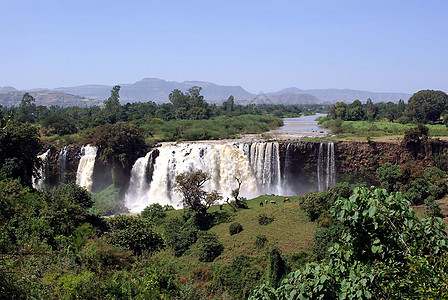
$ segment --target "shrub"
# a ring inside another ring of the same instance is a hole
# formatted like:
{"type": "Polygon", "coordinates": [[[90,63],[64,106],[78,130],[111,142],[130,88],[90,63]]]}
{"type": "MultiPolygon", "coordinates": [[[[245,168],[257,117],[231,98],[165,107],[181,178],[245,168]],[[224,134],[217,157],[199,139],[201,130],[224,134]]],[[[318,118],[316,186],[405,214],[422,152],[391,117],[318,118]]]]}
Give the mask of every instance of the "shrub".
{"type": "Polygon", "coordinates": [[[168,246],[174,250],[175,256],[180,256],[192,245],[196,242],[197,238],[198,229],[192,225],[191,221],[184,221],[179,218],[174,218],[165,224],[165,241],[168,246]]]}
{"type": "Polygon", "coordinates": [[[103,270],[108,269],[114,269],[112,268],[121,269],[130,268],[130,267],[134,261],[131,250],[126,250],[120,247],[117,247],[108,243],[102,239],[97,238],[88,240],[78,253],[78,258],[81,264],[85,266],[89,270],[97,272],[105,271],[103,270]]]}
{"type": "Polygon", "coordinates": [[[240,233],[243,229],[242,225],[239,223],[236,222],[231,224],[230,223],[229,230],[230,235],[232,235],[240,233]]]}
{"type": "Polygon", "coordinates": [[[406,193],[406,197],[412,204],[417,205],[423,204],[426,198],[430,195],[429,192],[429,186],[427,182],[427,181],[422,178],[418,178],[414,180],[413,179],[411,186],[407,191],[406,193]]]}
{"type": "Polygon", "coordinates": [[[260,225],[268,225],[274,221],[274,217],[272,216],[268,216],[268,215],[263,213],[258,216],[258,220],[260,225]]]}
{"type": "Polygon", "coordinates": [[[211,262],[217,257],[221,254],[224,248],[222,244],[219,242],[218,237],[215,233],[206,231],[200,231],[198,235],[198,239],[197,243],[198,251],[199,261],[206,262],[211,262]]]}
{"type": "Polygon", "coordinates": [[[282,277],[287,273],[287,267],[285,262],[281,256],[281,251],[276,248],[275,248],[270,251],[269,256],[270,260],[269,261],[269,270],[268,274],[269,282],[271,286],[277,288],[280,282],[282,277]]]}
{"type": "Polygon", "coordinates": [[[255,240],[254,244],[256,248],[261,249],[265,247],[268,242],[268,240],[266,236],[261,234],[257,234],[255,238],[255,240]]]}
{"type": "Polygon", "coordinates": [[[165,209],[159,204],[157,202],[146,207],[141,213],[141,217],[142,217],[151,221],[157,221],[163,219],[166,215],[165,209]]]}
{"type": "Polygon", "coordinates": [[[321,202],[322,202],[323,197],[322,196],[319,192],[314,192],[312,193],[308,193],[304,195],[300,196],[299,201],[301,208],[304,210],[308,217],[310,221],[316,221],[325,209],[321,202]]]}
{"type": "Polygon", "coordinates": [[[251,291],[265,274],[265,270],[261,268],[258,260],[254,256],[238,255],[233,258],[232,263],[224,266],[216,267],[215,275],[212,279],[212,286],[213,290],[218,291],[227,292],[230,299],[247,299],[249,296],[251,291]]]}
{"type": "Polygon", "coordinates": [[[425,201],[426,207],[425,212],[426,210],[426,216],[429,217],[443,217],[443,214],[441,213],[441,209],[439,205],[434,199],[431,195],[430,197],[429,196],[425,201]]]}
{"type": "Polygon", "coordinates": [[[110,239],[112,244],[122,247],[126,249],[133,250],[135,254],[140,254],[144,251],[153,252],[163,248],[163,240],[159,234],[154,231],[150,223],[145,219],[134,216],[118,215],[108,220],[112,230],[106,234],[109,239],[110,239]]]}
{"type": "Polygon", "coordinates": [[[398,165],[392,165],[391,163],[387,163],[380,167],[376,170],[376,176],[378,180],[381,184],[383,188],[384,188],[390,192],[393,190],[396,184],[399,179],[400,174],[400,166],[398,165]]]}
{"type": "Polygon", "coordinates": [[[314,236],[314,240],[312,248],[312,252],[316,255],[317,259],[323,259],[328,257],[328,248],[340,239],[342,232],[342,226],[332,226],[327,228],[322,228],[316,232],[314,236]]]}

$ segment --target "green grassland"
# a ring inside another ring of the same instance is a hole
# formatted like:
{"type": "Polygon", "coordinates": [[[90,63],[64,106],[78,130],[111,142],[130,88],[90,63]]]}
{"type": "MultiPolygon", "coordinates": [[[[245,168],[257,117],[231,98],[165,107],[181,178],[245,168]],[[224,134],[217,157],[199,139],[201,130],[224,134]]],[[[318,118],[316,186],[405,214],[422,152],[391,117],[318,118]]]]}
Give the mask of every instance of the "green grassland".
{"type": "MultiPolygon", "coordinates": [[[[415,124],[402,124],[393,122],[381,121],[370,122],[366,121],[346,121],[338,122],[335,120],[327,120],[322,123],[323,126],[331,129],[333,133],[337,135],[336,140],[351,140],[360,141],[368,139],[379,141],[392,141],[402,139],[406,131],[415,126],[415,124]]],[[[429,134],[431,137],[440,138],[448,137],[448,127],[440,124],[428,124],[426,125],[429,129],[429,134]]]]}
{"type": "MultiPolygon", "coordinates": [[[[223,210],[219,210],[219,206],[213,206],[207,211],[223,221],[223,222],[212,227],[210,230],[218,235],[220,241],[224,246],[224,251],[215,262],[229,263],[236,255],[243,254],[247,255],[260,254],[269,248],[276,247],[280,249],[283,254],[297,253],[303,251],[311,251],[315,230],[318,228],[316,222],[310,222],[301,208],[297,200],[299,196],[294,196],[290,197],[290,201],[283,203],[283,196],[273,196],[263,195],[247,201],[249,209],[240,209],[235,213],[228,204],[223,204],[223,210]],[[254,244],[257,233],[266,236],[268,243],[264,249],[258,249],[254,244]],[[243,227],[243,231],[234,235],[230,235],[229,230],[229,225],[233,222],[239,222],[243,227]],[[260,225],[258,221],[258,215],[265,214],[274,217],[274,221],[268,225],[260,225]],[[269,203],[272,200],[276,201],[277,205],[269,203]],[[264,204],[262,207],[258,204],[261,202],[264,204]],[[265,205],[265,200],[269,201],[265,205]]],[[[183,210],[167,211],[167,218],[181,217],[183,210]]]]}

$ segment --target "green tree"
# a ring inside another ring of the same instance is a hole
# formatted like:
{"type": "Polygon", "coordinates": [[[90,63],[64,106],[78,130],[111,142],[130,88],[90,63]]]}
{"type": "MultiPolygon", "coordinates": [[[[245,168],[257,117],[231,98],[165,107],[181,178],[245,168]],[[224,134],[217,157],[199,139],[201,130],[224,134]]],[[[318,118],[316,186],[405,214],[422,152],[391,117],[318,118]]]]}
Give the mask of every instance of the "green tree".
{"type": "Polygon", "coordinates": [[[48,130],[50,134],[57,134],[62,135],[77,133],[76,122],[73,118],[65,116],[57,115],[51,115],[43,120],[42,125],[42,126],[48,130]]]}
{"type": "Polygon", "coordinates": [[[197,120],[202,119],[208,119],[211,113],[210,108],[208,104],[200,93],[201,87],[194,86],[188,90],[185,94],[177,89],[173,90],[169,95],[169,99],[173,104],[175,113],[174,114],[176,119],[182,120],[183,119],[193,119],[197,120]]]}
{"type": "Polygon", "coordinates": [[[0,173],[3,173],[13,178],[20,178],[22,183],[28,186],[32,184],[31,180],[32,176],[38,176],[38,170],[42,162],[37,158],[37,154],[41,151],[42,145],[38,137],[38,129],[29,124],[22,124],[14,122],[10,122],[6,128],[0,131],[0,173]]]}
{"type": "Polygon", "coordinates": [[[215,260],[215,258],[219,256],[222,252],[224,248],[220,242],[216,233],[208,231],[200,231],[198,234],[197,246],[198,250],[199,261],[207,262],[211,262],[215,260]]]}
{"type": "Polygon", "coordinates": [[[365,113],[361,103],[359,100],[355,100],[355,101],[347,106],[346,115],[346,120],[353,121],[359,121],[364,119],[364,117],[365,113]]]}
{"type": "Polygon", "coordinates": [[[15,115],[15,119],[20,122],[29,122],[31,123],[35,121],[36,117],[36,109],[35,98],[27,92],[23,96],[20,105],[16,114],[15,115]]]}
{"type": "Polygon", "coordinates": [[[203,186],[206,181],[210,179],[209,175],[205,173],[200,170],[189,173],[183,173],[176,176],[176,189],[181,193],[183,197],[182,201],[185,206],[190,209],[201,214],[206,214],[207,209],[222,197],[215,191],[208,193],[204,191],[203,186]]]}
{"type": "Polygon", "coordinates": [[[331,105],[328,115],[328,117],[332,119],[337,119],[346,120],[347,112],[347,105],[343,102],[336,102],[332,107],[331,105]]]}
{"type": "Polygon", "coordinates": [[[113,87],[111,91],[111,95],[108,99],[104,101],[105,109],[100,113],[100,117],[102,113],[102,118],[104,118],[105,123],[113,124],[121,120],[122,121],[126,121],[125,118],[126,114],[123,108],[120,104],[119,97],[119,92],[121,88],[119,85],[117,85],[113,87]]]}
{"type": "Polygon", "coordinates": [[[365,109],[366,113],[365,114],[367,118],[368,121],[371,122],[375,120],[377,113],[377,109],[370,98],[368,98],[366,102],[365,109]]]}
{"type": "Polygon", "coordinates": [[[115,124],[108,124],[99,126],[94,129],[92,139],[94,145],[98,147],[98,158],[105,164],[111,163],[112,164],[117,163],[124,167],[128,166],[133,164],[137,158],[141,156],[145,151],[146,147],[142,133],[143,130],[131,124],[123,122],[119,122],[115,124]]]}
{"type": "Polygon", "coordinates": [[[377,169],[376,172],[376,176],[378,180],[381,184],[383,188],[390,192],[394,190],[396,190],[396,185],[400,178],[399,178],[401,174],[399,165],[392,165],[391,163],[387,163],[377,169]]]}
{"type": "Polygon", "coordinates": [[[438,121],[442,113],[446,111],[448,102],[448,95],[442,91],[426,90],[421,90],[413,95],[409,100],[407,106],[406,113],[410,119],[414,120],[414,122],[421,123],[434,122],[438,121]]]}

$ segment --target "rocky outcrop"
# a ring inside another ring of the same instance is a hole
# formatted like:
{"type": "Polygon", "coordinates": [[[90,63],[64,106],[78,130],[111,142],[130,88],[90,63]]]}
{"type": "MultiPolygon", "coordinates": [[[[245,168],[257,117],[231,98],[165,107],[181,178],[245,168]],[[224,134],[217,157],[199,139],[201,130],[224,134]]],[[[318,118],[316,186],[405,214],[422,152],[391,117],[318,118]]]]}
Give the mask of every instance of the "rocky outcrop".
{"type": "Polygon", "coordinates": [[[408,162],[415,161],[426,166],[431,166],[435,164],[438,156],[448,152],[448,143],[443,141],[434,139],[423,143],[410,145],[394,142],[359,142],[345,141],[336,143],[335,157],[338,177],[338,181],[354,181],[365,182],[369,185],[374,184],[378,184],[375,173],[377,168],[387,163],[403,165],[408,162]]]}

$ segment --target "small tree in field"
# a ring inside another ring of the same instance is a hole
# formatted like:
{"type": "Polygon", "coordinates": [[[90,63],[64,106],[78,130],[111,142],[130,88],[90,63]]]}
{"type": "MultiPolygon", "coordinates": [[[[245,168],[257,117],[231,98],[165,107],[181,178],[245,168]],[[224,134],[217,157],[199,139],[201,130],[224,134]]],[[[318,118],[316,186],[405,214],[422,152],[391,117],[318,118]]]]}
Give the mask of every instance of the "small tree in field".
{"type": "Polygon", "coordinates": [[[183,198],[182,200],[185,207],[187,207],[196,212],[202,214],[206,214],[207,209],[212,205],[222,198],[217,191],[213,191],[209,193],[203,190],[203,186],[208,179],[210,178],[208,174],[199,170],[191,173],[183,173],[176,176],[176,189],[182,194],[183,198]]]}

